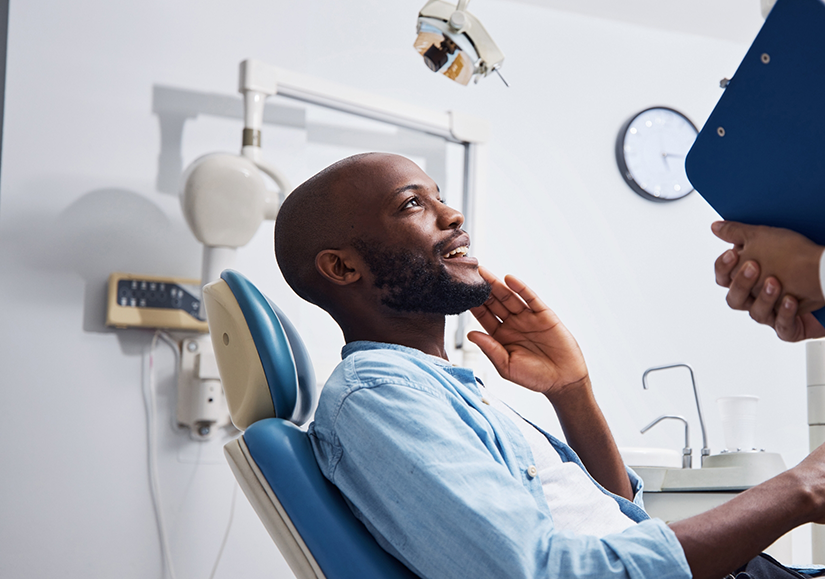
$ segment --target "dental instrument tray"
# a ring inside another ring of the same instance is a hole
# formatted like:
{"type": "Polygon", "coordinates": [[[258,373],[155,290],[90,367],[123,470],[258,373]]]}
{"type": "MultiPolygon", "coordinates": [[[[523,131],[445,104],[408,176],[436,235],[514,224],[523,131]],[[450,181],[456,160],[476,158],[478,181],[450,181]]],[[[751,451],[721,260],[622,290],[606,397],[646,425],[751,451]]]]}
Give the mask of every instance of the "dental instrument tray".
{"type": "MultiPolygon", "coordinates": [[[[825,128],[825,6],[821,0],[778,0],[696,140],[686,159],[686,171],[693,186],[724,219],[752,224],[788,228],[801,233],[821,245],[825,245],[825,128]]],[[[814,313],[825,324],[825,309],[814,313]]]]}

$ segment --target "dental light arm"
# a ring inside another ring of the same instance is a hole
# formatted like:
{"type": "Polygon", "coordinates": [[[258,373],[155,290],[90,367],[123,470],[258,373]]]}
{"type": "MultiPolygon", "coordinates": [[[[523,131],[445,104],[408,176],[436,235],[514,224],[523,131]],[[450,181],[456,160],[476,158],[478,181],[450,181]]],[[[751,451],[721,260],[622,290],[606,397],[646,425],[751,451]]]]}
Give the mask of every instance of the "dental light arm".
{"type": "MultiPolygon", "coordinates": [[[[239,92],[244,95],[244,125],[242,141],[242,155],[252,160],[259,169],[273,179],[283,193],[288,194],[292,189],[287,179],[280,170],[262,159],[261,150],[261,132],[266,98],[279,92],[275,69],[252,59],[241,62],[239,78],[239,92]]],[[[274,219],[277,213],[277,199],[270,208],[271,214],[265,219],[274,219]]]]}

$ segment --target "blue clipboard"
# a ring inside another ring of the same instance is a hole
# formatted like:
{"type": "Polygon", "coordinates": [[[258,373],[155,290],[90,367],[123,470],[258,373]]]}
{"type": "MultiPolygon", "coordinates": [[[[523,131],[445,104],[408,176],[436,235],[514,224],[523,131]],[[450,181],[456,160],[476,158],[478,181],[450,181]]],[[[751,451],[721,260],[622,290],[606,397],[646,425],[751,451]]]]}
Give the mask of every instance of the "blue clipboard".
{"type": "MultiPolygon", "coordinates": [[[[692,185],[724,219],[752,224],[788,228],[801,233],[821,245],[825,245],[825,4],[820,0],[778,0],[686,157],[686,171],[692,185]]],[[[825,326],[825,308],[813,313],[825,326]]]]}

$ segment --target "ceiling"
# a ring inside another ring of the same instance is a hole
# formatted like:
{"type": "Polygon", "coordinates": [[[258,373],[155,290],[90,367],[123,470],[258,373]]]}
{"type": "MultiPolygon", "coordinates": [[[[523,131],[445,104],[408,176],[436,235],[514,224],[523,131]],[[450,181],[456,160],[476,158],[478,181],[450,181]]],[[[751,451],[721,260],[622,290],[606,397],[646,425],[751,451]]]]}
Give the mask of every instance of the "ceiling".
{"type": "Polygon", "coordinates": [[[734,41],[749,44],[753,41],[763,22],[760,9],[760,0],[512,0],[523,3],[600,18],[637,24],[643,26],[734,41]]]}

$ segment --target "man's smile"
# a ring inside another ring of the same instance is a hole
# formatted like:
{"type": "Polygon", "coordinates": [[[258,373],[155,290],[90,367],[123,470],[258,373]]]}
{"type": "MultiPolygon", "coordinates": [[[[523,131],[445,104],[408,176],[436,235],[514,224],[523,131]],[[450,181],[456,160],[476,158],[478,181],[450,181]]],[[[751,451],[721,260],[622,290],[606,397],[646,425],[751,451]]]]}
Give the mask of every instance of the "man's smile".
{"type": "Polygon", "coordinates": [[[460,246],[442,255],[446,259],[450,259],[457,256],[462,257],[466,256],[469,252],[469,246],[460,246]]]}
{"type": "Polygon", "coordinates": [[[470,239],[465,231],[457,230],[451,239],[442,242],[436,245],[436,251],[444,260],[452,260],[466,258],[469,256],[470,239]]]}

